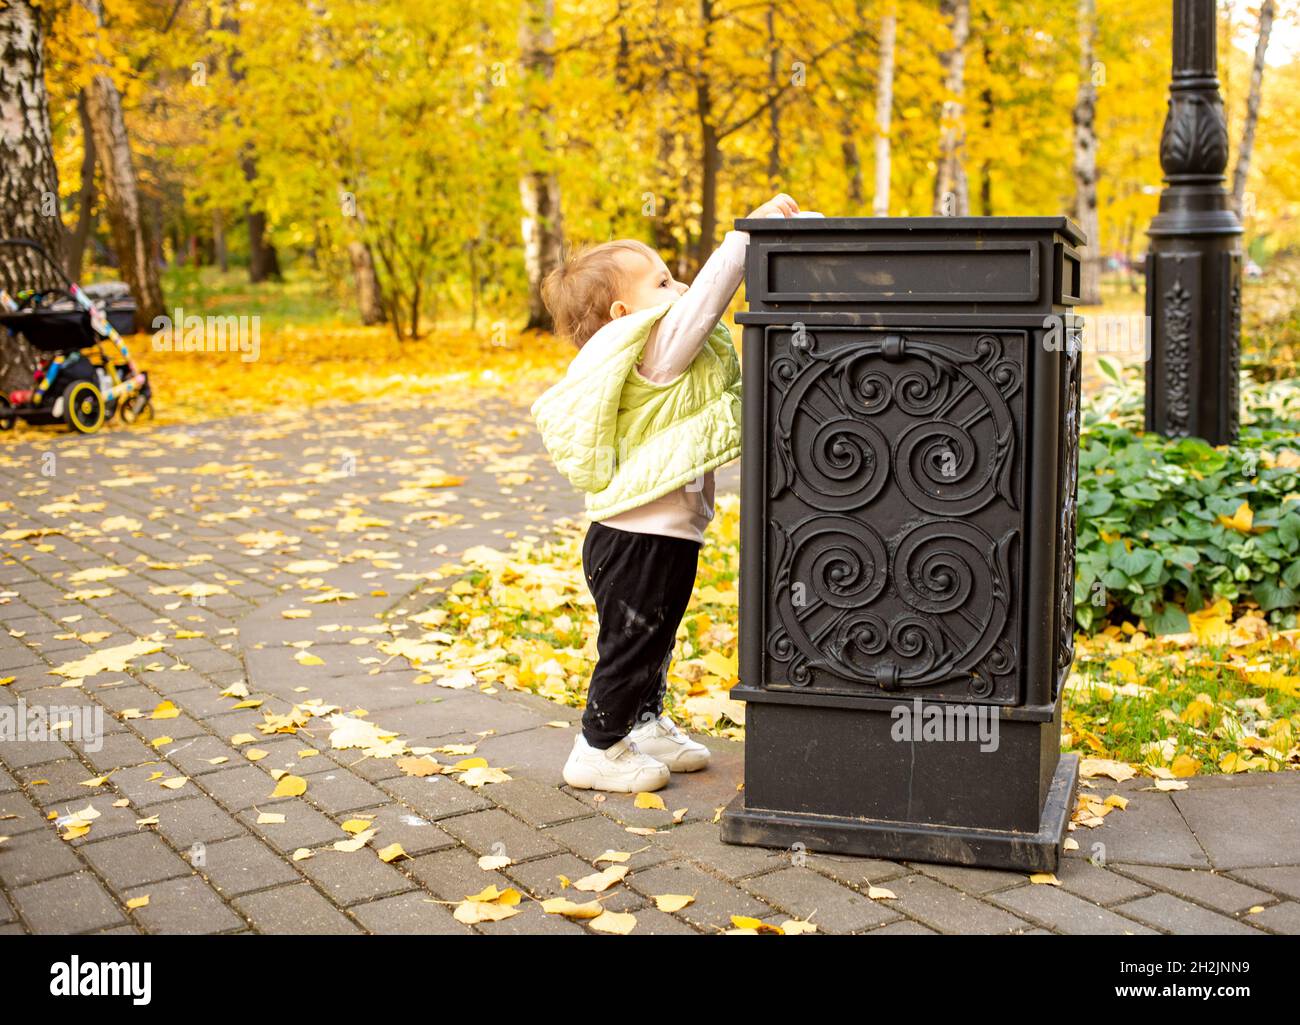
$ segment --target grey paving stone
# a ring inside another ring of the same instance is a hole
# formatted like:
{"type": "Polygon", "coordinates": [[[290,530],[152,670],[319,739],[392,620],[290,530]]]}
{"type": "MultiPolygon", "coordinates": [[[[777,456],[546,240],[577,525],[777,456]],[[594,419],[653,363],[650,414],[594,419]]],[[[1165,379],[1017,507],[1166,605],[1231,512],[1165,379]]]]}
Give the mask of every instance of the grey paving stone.
{"type": "Polygon", "coordinates": [[[283,857],[257,838],[250,836],[242,836],[232,839],[203,845],[202,866],[196,866],[198,870],[218,892],[227,897],[239,896],[249,892],[299,881],[300,875],[283,857]]]}
{"type": "Polygon", "coordinates": [[[740,885],[771,905],[801,920],[812,920],[824,933],[849,933],[877,926],[900,916],[888,908],[888,902],[874,901],[807,868],[792,867],[746,880],[740,885]]]}
{"type": "Polygon", "coordinates": [[[276,781],[264,770],[253,765],[245,764],[231,767],[200,777],[202,790],[210,795],[232,812],[241,812],[254,806],[267,809],[279,799],[271,799],[270,795],[276,787],[276,781]]]}
{"type": "Polygon", "coordinates": [[[126,891],[124,901],[148,895],[149,905],[130,911],[131,918],[147,932],[165,934],[214,934],[234,931],[244,928],[245,922],[229,908],[201,878],[195,875],[153,883],[126,891]]]}
{"type": "Polygon", "coordinates": [[[38,809],[24,793],[16,791],[0,795],[0,831],[5,835],[13,836],[25,832],[46,828],[46,821],[38,809]]]}
{"type": "Polygon", "coordinates": [[[361,932],[356,925],[307,883],[303,882],[247,895],[235,899],[234,906],[251,921],[255,931],[264,934],[348,934],[361,932]]]}
{"type": "Polygon", "coordinates": [[[678,913],[678,917],[701,929],[730,928],[732,916],[761,917],[772,914],[773,909],[736,886],[719,880],[693,865],[682,862],[671,862],[640,871],[633,871],[624,879],[627,886],[648,897],[667,894],[691,895],[695,901],[678,913]]]}
{"type": "Polygon", "coordinates": [[[647,842],[648,838],[628,833],[625,829],[604,816],[599,815],[550,827],[543,834],[589,863],[609,850],[628,852],[632,856],[626,864],[633,872],[671,859],[672,853],[661,846],[647,842]]]}
{"type": "Polygon", "coordinates": [[[636,924],[631,936],[699,935],[699,931],[693,927],[678,914],[669,914],[660,911],[652,904],[635,911],[636,924]]]}
{"type": "Polygon", "coordinates": [[[235,818],[208,796],[191,796],[185,799],[160,805],[149,805],[138,810],[141,818],[157,816],[158,820],[157,831],[176,847],[186,851],[195,843],[209,844],[233,837],[246,835],[247,831],[235,818]]]}
{"type": "Polygon", "coordinates": [[[183,715],[166,719],[155,719],[151,717],[152,710],[162,699],[154,695],[154,705],[140,708],[146,714],[144,718],[132,719],[128,721],[129,727],[151,746],[163,738],[168,737],[177,741],[205,735],[207,731],[204,726],[189,716],[183,715]]]}
{"type": "Polygon", "coordinates": [[[787,852],[763,848],[725,844],[721,841],[718,827],[710,822],[695,822],[669,828],[663,835],[645,839],[708,867],[728,879],[735,880],[791,865],[791,855],[787,852]]]}
{"type": "Polygon", "coordinates": [[[98,751],[85,750],[82,755],[98,773],[109,773],[120,768],[140,765],[159,760],[158,752],[142,742],[132,733],[122,732],[107,736],[103,739],[102,746],[98,751]]]}
{"type": "Polygon", "coordinates": [[[414,857],[455,846],[458,842],[437,826],[401,805],[390,802],[386,805],[351,813],[347,818],[359,818],[368,820],[377,831],[377,841],[381,847],[397,841],[409,856],[414,857]]]}
{"type": "Polygon", "coordinates": [[[241,754],[222,739],[206,735],[181,740],[165,745],[156,752],[155,757],[162,756],[182,773],[196,778],[242,766],[245,762],[241,754]],[[225,758],[225,762],[214,764],[214,760],[225,758]]]}
{"type": "Polygon", "coordinates": [[[1064,890],[1093,903],[1105,906],[1146,894],[1151,888],[1125,877],[1112,869],[1099,867],[1086,860],[1075,858],[1062,858],[1056,874],[1064,890]]]}
{"type": "Polygon", "coordinates": [[[1292,773],[1269,774],[1271,782],[1250,787],[1186,790],[1172,795],[1177,805],[1216,867],[1221,870],[1294,864],[1300,848],[1300,780],[1291,780],[1292,773]]]}
{"type": "Polygon", "coordinates": [[[434,903],[424,892],[416,891],[357,905],[351,912],[367,932],[378,934],[424,935],[469,935],[473,930],[455,920],[447,907],[434,903]]]}
{"type": "Polygon", "coordinates": [[[517,861],[554,853],[560,848],[544,833],[537,831],[500,809],[490,809],[466,815],[443,819],[439,826],[479,855],[506,855],[517,861]]]}
{"type": "Polygon", "coordinates": [[[1257,931],[1233,919],[1205,909],[1170,894],[1157,893],[1115,906],[1114,911],[1163,931],[1179,934],[1232,935],[1261,934],[1257,931]]]}
{"type": "Polygon", "coordinates": [[[24,885],[67,875],[82,868],[82,863],[73,850],[51,830],[16,834],[0,848],[0,884],[11,890],[24,885]]]}
{"type": "Polygon", "coordinates": [[[478,857],[463,848],[457,847],[416,858],[404,863],[404,868],[428,888],[434,897],[442,900],[459,901],[488,887],[494,885],[503,890],[511,885],[510,880],[497,871],[484,871],[478,867],[478,857]]]}
{"type": "Polygon", "coordinates": [[[149,832],[139,832],[134,834],[88,844],[81,848],[81,853],[109,886],[118,892],[131,888],[191,873],[191,867],[155,835],[149,832]]]}
{"type": "Polygon", "coordinates": [[[1293,865],[1277,867],[1242,869],[1232,871],[1233,876],[1247,883],[1276,894],[1300,900],[1300,866],[1293,865]]]}
{"type": "Polygon", "coordinates": [[[0,761],[11,771],[69,758],[74,756],[72,748],[62,741],[21,741],[13,740],[0,744],[0,761]]]}
{"type": "Polygon", "coordinates": [[[941,932],[955,933],[1000,934],[1021,931],[1030,927],[1027,923],[1006,911],[989,905],[926,876],[912,875],[889,881],[888,886],[897,896],[897,900],[889,902],[892,908],[941,932]]]}
{"type": "Polygon", "coordinates": [[[138,807],[154,806],[178,801],[195,796],[200,793],[193,780],[188,780],[180,787],[173,789],[161,785],[163,781],[185,775],[166,763],[125,768],[111,775],[112,785],[138,807]]]}
{"type": "Polygon", "coordinates": [[[565,877],[572,883],[605,867],[605,862],[597,869],[568,852],[509,866],[502,870],[523,893],[541,900],[559,896],[566,896],[579,903],[589,899],[589,895],[565,886],[560,877],[565,877]]]}
{"type": "Polygon", "coordinates": [[[121,923],[124,919],[123,910],[91,873],[82,871],[11,890],[14,904],[30,930],[35,933],[68,935],[82,933],[121,923]]]}
{"type": "Polygon", "coordinates": [[[880,935],[884,936],[897,935],[935,935],[935,931],[913,921],[902,919],[869,931],[863,934],[874,936],[880,935]]]}
{"type": "Polygon", "coordinates": [[[423,817],[432,821],[437,821],[445,817],[492,807],[492,802],[474,790],[441,776],[419,778],[404,776],[384,781],[379,786],[383,791],[401,801],[423,817]]]}
{"type": "Polygon", "coordinates": [[[344,853],[325,848],[297,863],[297,867],[315,883],[335,903],[344,907],[361,902],[404,892],[413,888],[414,884],[392,865],[382,862],[373,848],[364,847],[356,852],[344,853]]]}
{"type": "Polygon", "coordinates": [[[1169,794],[1129,789],[1127,793],[1129,804],[1127,809],[1107,815],[1102,826],[1092,829],[1079,829],[1071,834],[1081,847],[1078,852],[1067,852],[1067,857],[1088,859],[1096,843],[1104,844],[1104,858],[1109,863],[1138,863],[1190,868],[1210,868],[1209,860],[1169,794]]]}
{"type": "Polygon", "coordinates": [[[487,935],[582,935],[586,932],[581,926],[559,915],[546,913],[539,907],[535,905],[529,907],[523,907],[517,915],[501,921],[481,923],[474,928],[487,935]]]}
{"type": "Polygon", "coordinates": [[[240,812],[238,818],[254,833],[262,837],[283,854],[290,854],[299,848],[309,848],[350,838],[340,825],[303,801],[292,799],[240,812]],[[258,820],[261,813],[284,815],[284,822],[259,824],[258,820]]]}
{"type": "Polygon", "coordinates": [[[340,815],[366,808],[386,800],[388,795],[369,782],[341,769],[309,775],[308,798],[312,804],[329,814],[340,815]]]}
{"type": "Polygon", "coordinates": [[[102,802],[107,794],[110,801],[113,797],[111,787],[107,784],[96,787],[83,786],[81,782],[98,777],[80,762],[73,759],[15,770],[15,774],[22,783],[30,797],[45,807],[61,802],[74,802],[96,797],[102,802]]]}
{"type": "Polygon", "coordinates": [[[913,871],[922,873],[965,893],[978,896],[1012,888],[1023,883],[1025,877],[1023,873],[976,868],[964,866],[952,866],[923,863],[908,863],[908,867],[913,871]]]}
{"type": "Polygon", "coordinates": [[[1300,935],[1300,903],[1291,901],[1269,907],[1258,913],[1243,916],[1243,920],[1250,924],[1279,934],[1292,935],[1300,935]]]}
{"type": "Polygon", "coordinates": [[[1052,885],[1042,884],[1030,884],[992,895],[990,899],[1023,919],[1040,923],[1057,932],[1068,934],[1097,935],[1151,934],[1153,931],[1052,885]]]}
{"type": "Polygon", "coordinates": [[[1272,895],[1212,872],[1174,869],[1152,866],[1121,866],[1115,866],[1120,871],[1158,889],[1169,891],[1179,896],[1230,915],[1238,913],[1258,904],[1270,902],[1272,895]]]}
{"type": "Polygon", "coordinates": [[[794,861],[794,855],[787,852],[787,859],[797,867],[808,867],[837,882],[858,888],[881,883],[910,874],[908,869],[899,863],[870,858],[826,854],[814,852],[798,852],[798,861],[794,861]]]}
{"type": "Polygon", "coordinates": [[[593,814],[587,806],[557,789],[530,779],[515,779],[509,782],[493,786],[491,791],[493,801],[516,817],[533,826],[544,827],[593,814]]]}

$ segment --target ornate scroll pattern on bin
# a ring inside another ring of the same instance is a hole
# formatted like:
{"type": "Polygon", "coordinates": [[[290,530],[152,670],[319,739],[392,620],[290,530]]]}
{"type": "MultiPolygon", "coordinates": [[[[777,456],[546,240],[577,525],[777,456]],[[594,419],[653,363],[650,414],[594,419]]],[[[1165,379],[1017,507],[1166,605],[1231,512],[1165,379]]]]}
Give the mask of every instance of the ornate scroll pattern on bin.
{"type": "Polygon", "coordinates": [[[1082,324],[1072,329],[1063,357],[1067,362],[1062,407],[1064,411],[1062,426],[1060,465],[1061,481],[1061,510],[1058,552],[1059,577],[1057,600],[1057,615],[1059,624],[1058,655],[1053,692],[1053,700],[1064,686],[1074,659],[1074,599],[1077,533],[1077,502],[1081,389],[1082,324]]]}
{"type": "Polygon", "coordinates": [[[797,688],[811,685],[819,669],[845,681],[889,691],[963,680],[971,697],[989,697],[997,677],[1015,670],[1015,651],[1007,630],[1020,532],[1011,528],[992,534],[967,518],[995,502],[1013,511],[1019,507],[1013,477],[1017,423],[1008,402],[1023,386],[1020,364],[1004,357],[1002,340],[992,334],[974,335],[958,349],[934,340],[879,332],[824,348],[811,335],[771,362],[770,378],[775,388],[769,499],[792,492],[810,513],[791,525],[772,520],[774,621],[767,638],[768,655],[786,666],[786,679],[797,688]],[[891,507],[896,525],[887,537],[873,524],[872,505],[878,499],[891,507]]]}

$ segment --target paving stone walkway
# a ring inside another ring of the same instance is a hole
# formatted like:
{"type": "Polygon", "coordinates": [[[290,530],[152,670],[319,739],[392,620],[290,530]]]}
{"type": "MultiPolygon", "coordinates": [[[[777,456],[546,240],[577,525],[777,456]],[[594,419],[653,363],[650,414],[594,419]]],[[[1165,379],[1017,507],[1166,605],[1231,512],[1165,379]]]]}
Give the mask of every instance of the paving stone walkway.
{"type": "Polygon", "coordinates": [[[577,513],[579,504],[546,465],[522,408],[497,400],[461,410],[369,405],[84,438],[55,433],[0,440],[0,531],[54,530],[0,541],[0,680],[0,706],[103,708],[100,749],[61,740],[0,740],[0,933],[582,933],[588,929],[528,902],[511,920],[471,927],[453,920],[451,903],[494,883],[540,899],[558,894],[608,850],[633,852],[625,882],[605,895],[608,909],[636,913],[636,934],[717,932],[739,914],[772,922],[808,917],[825,933],[1300,933],[1300,773],[1196,779],[1185,792],[1156,793],[1139,780],[1096,788],[1130,800],[1096,829],[1079,829],[1056,886],[1033,884],[1022,874],[724,846],[712,821],[742,779],[742,745],[710,740],[716,763],[707,773],[675,778],[663,795],[669,809],[688,809],[678,825],[667,812],[635,809],[629,797],[570,792],[558,776],[574,732],[547,724],[579,713],[527,694],[422,687],[403,658],[375,659],[376,616],[401,606],[428,573],[471,545],[542,536],[555,517],[577,513]],[[514,780],[473,789],[448,776],[408,777],[390,760],[332,748],[319,724],[293,735],[262,736],[257,725],[310,699],[359,710],[413,747],[467,743],[514,780]],[[69,687],[51,668],[151,635],[167,647],[69,687]],[[409,857],[385,864],[371,850],[336,853],[343,822],[371,816],[378,830],[373,847],[399,842],[409,857]],[[289,770],[309,783],[304,796],[272,799],[272,770],[289,770]],[[91,803],[100,814],[81,838],[63,840],[60,824],[91,803]],[[675,915],[659,912],[652,896],[693,894],[694,902],[675,915]],[[266,758],[251,762],[231,738],[253,732],[266,758]],[[242,681],[260,708],[241,708],[221,693],[242,681]],[[467,477],[459,488],[426,487],[439,469],[467,477]],[[479,856],[505,853],[514,861],[498,872],[479,869],[479,856]],[[341,593],[355,598],[313,606],[304,595],[341,593]],[[304,664],[295,644],[306,640],[323,664],[304,664]],[[179,708],[174,719],[150,717],[164,700],[179,708]],[[868,900],[868,885],[891,889],[897,899],[868,900]],[[627,832],[627,826],[659,829],[647,837],[627,832]]]}

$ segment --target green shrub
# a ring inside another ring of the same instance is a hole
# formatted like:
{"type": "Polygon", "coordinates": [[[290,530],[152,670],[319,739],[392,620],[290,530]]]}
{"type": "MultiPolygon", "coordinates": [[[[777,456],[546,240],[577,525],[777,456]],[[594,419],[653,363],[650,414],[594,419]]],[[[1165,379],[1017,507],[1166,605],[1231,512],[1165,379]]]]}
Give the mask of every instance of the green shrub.
{"type": "Polygon", "coordinates": [[[1198,439],[1172,440],[1136,429],[1133,389],[1117,379],[1116,385],[1086,405],[1080,452],[1078,536],[1075,593],[1076,622],[1086,631],[1123,618],[1140,617],[1152,633],[1187,631],[1187,615],[1222,597],[1234,603],[1251,600],[1279,627],[1295,627],[1300,609],[1300,469],[1296,457],[1300,393],[1290,381],[1245,388],[1247,414],[1239,445],[1215,448],[1198,439]],[[1250,511],[1249,529],[1236,519],[1244,504],[1250,511]]]}

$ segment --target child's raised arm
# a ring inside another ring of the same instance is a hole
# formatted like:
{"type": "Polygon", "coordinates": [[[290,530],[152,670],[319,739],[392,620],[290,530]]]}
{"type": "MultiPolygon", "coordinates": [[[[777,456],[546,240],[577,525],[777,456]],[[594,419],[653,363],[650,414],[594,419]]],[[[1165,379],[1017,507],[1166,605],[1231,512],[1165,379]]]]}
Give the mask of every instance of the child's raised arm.
{"type": "MultiPolygon", "coordinates": [[[[648,381],[665,384],[675,379],[690,366],[716,324],[725,312],[743,277],[745,254],[749,236],[744,232],[730,231],[702,268],[691,286],[676,301],[655,327],[643,351],[638,370],[648,381]]],[[[796,202],[785,194],[780,194],[755,210],[749,217],[791,217],[799,211],[796,202]]]]}

